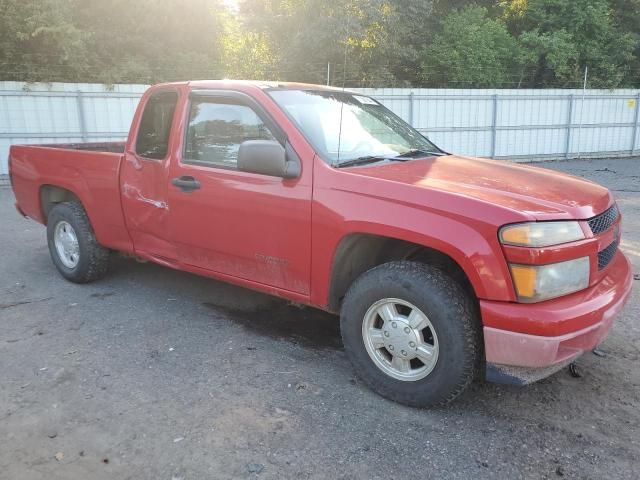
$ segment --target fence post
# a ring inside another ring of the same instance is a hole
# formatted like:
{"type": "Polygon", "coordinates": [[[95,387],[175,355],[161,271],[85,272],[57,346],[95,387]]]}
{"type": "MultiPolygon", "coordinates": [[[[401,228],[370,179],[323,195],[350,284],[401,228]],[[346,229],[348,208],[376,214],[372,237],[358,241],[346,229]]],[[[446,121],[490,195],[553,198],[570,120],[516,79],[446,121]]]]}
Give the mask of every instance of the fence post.
{"type": "Polygon", "coordinates": [[[491,135],[491,159],[495,158],[496,151],[497,131],[497,123],[498,101],[498,94],[493,94],[492,98],[493,108],[492,116],[491,135]]]}
{"type": "Polygon", "coordinates": [[[415,123],[414,120],[414,94],[412,90],[409,94],[409,124],[413,127],[415,123]]]}
{"type": "Polygon", "coordinates": [[[80,130],[82,141],[86,143],[88,140],[87,129],[85,117],[83,97],[83,92],[78,89],[76,97],[78,113],[78,117],[80,126],[80,130]]]}
{"type": "Polygon", "coordinates": [[[631,149],[631,156],[634,156],[636,148],[637,136],[639,127],[640,115],[640,91],[636,97],[635,114],[632,138],[631,149]]]}
{"type": "Polygon", "coordinates": [[[572,121],[573,113],[574,98],[574,94],[569,94],[569,100],[568,111],[566,127],[565,148],[565,159],[568,159],[570,154],[571,144],[572,121]]]}

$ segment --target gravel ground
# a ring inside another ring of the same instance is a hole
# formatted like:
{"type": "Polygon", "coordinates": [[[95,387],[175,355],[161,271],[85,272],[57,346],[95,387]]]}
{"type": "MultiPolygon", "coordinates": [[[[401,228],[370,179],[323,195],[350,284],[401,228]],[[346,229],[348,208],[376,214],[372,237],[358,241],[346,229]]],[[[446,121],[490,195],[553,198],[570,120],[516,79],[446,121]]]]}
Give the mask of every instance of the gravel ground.
{"type": "MultiPolygon", "coordinates": [[[[90,479],[319,478],[561,478],[638,478],[640,467],[640,329],[636,320],[640,311],[640,289],[636,287],[631,300],[602,347],[607,357],[587,354],[577,361],[583,376],[575,379],[565,371],[527,388],[479,384],[447,409],[417,410],[391,403],[370,392],[355,377],[341,347],[337,318],[309,309],[299,309],[264,295],[153,265],[118,258],[107,279],[84,287],[64,282],[50,263],[43,227],[15,214],[11,189],[0,187],[0,216],[6,224],[0,232],[2,255],[0,274],[0,477],[10,479],[90,479]]],[[[625,218],[623,249],[640,273],[640,159],[544,163],[548,167],[595,179],[613,189],[625,218]]]]}

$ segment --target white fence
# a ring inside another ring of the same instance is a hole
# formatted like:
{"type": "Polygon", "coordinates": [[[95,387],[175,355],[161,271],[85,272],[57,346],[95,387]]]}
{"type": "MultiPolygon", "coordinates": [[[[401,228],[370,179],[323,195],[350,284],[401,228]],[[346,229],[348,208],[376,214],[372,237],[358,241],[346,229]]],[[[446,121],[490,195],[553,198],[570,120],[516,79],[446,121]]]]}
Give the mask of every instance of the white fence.
{"type": "Polygon", "coordinates": [[[98,84],[73,84],[63,83],[41,84],[28,84],[17,82],[0,82],[0,174],[8,174],[7,158],[10,144],[23,144],[113,141],[125,139],[128,133],[129,125],[140,97],[147,87],[143,85],[116,85],[111,88],[98,84]]]}
{"type": "MultiPolygon", "coordinates": [[[[530,160],[541,159],[613,156],[632,156],[640,153],[640,91],[635,90],[500,90],[416,89],[356,89],[378,99],[447,151],[469,155],[530,160]]],[[[117,85],[112,88],[96,84],[27,84],[16,82],[0,82],[0,174],[7,174],[6,160],[10,144],[19,143],[52,143],[121,140],[125,138],[138,100],[146,85],[117,85]]]]}
{"type": "Polygon", "coordinates": [[[376,98],[402,117],[444,149],[456,153],[497,158],[526,159],[551,159],[579,157],[630,156],[640,152],[639,124],[640,90],[585,90],[566,90],[560,89],[528,90],[378,89],[361,89],[366,93],[376,98]]]}

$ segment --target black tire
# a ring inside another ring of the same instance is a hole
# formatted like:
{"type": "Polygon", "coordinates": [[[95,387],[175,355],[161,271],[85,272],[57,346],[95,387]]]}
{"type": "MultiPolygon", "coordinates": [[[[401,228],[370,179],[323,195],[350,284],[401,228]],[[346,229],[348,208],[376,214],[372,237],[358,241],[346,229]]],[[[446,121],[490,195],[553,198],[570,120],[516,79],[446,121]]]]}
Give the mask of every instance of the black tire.
{"type": "Polygon", "coordinates": [[[47,241],[52,261],[62,276],[73,283],[88,283],[99,279],[105,276],[108,270],[109,260],[109,250],[101,246],[97,241],[90,222],[82,205],[77,202],[66,202],[55,205],[49,214],[47,224],[47,241]],[[73,268],[66,267],[59,255],[54,242],[54,233],[57,225],[62,221],[66,222],[74,229],[78,242],[79,259],[73,268]]]}
{"type": "Polygon", "coordinates": [[[341,314],[341,333],[346,352],[358,375],[372,390],[391,400],[414,407],[423,407],[447,404],[456,398],[469,386],[476,376],[482,353],[482,342],[480,324],[473,300],[456,281],[439,269],[421,263],[404,261],[383,264],[366,272],[357,279],[348,291],[343,303],[341,314]],[[437,335],[439,346],[439,353],[435,366],[426,377],[415,381],[399,380],[387,374],[376,365],[368,353],[363,339],[362,328],[366,313],[373,304],[385,298],[395,298],[409,302],[418,308],[428,317],[437,335]]]}

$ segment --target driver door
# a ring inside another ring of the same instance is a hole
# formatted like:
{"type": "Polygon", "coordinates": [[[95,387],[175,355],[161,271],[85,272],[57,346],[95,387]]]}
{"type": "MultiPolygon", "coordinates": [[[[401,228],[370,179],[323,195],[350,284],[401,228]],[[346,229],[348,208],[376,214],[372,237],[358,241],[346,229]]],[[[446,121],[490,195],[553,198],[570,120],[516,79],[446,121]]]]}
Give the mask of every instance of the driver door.
{"type": "Polygon", "coordinates": [[[237,157],[240,144],[247,140],[263,139],[280,141],[283,146],[286,138],[278,126],[260,106],[248,96],[237,92],[221,91],[201,94],[192,93],[189,104],[182,158],[172,164],[169,184],[170,230],[181,263],[225,275],[306,295],[310,289],[311,208],[311,172],[294,180],[241,171],[237,167],[237,157]]]}

